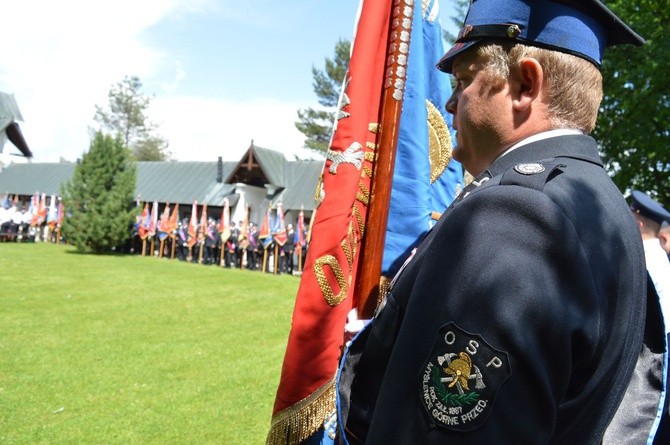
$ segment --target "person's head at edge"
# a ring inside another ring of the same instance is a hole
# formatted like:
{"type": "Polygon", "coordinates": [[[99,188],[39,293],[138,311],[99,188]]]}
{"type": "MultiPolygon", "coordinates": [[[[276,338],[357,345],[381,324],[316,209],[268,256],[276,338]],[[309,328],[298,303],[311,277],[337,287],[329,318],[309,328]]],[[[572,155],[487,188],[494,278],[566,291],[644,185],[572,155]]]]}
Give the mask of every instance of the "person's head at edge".
{"type": "Polygon", "coordinates": [[[658,238],[662,247],[666,253],[670,255],[670,221],[665,221],[662,225],[660,231],[659,229],[658,238]]]}
{"type": "Polygon", "coordinates": [[[642,44],[644,40],[597,0],[552,1],[544,0],[472,0],[463,28],[455,44],[437,64],[438,69],[454,75],[456,86],[446,105],[446,110],[454,115],[453,125],[457,133],[453,157],[462,163],[465,169],[475,176],[479,175],[501,154],[518,142],[535,134],[554,129],[575,129],[587,135],[593,130],[602,96],[602,77],[599,70],[604,47],[622,43],[642,44]]]}

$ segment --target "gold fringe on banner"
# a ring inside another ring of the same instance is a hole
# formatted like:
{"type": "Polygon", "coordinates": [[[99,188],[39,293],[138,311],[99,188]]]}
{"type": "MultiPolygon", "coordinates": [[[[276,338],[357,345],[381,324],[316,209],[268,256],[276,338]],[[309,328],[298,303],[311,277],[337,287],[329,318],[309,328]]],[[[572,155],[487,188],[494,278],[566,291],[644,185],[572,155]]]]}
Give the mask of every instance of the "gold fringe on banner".
{"type": "Polygon", "coordinates": [[[306,398],[273,416],[270,430],[267,437],[266,445],[297,445],[316,432],[333,413],[335,409],[335,375],[333,378],[306,398]]]}

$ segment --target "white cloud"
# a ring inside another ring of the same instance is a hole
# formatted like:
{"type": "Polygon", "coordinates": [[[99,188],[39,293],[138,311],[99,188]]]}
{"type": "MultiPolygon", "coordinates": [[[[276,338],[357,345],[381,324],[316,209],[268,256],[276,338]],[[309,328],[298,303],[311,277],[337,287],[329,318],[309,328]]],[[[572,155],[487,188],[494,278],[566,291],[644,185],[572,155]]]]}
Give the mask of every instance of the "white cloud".
{"type": "MultiPolygon", "coordinates": [[[[295,129],[296,110],[309,105],[252,98],[245,102],[233,102],[218,98],[174,96],[179,84],[188,80],[189,73],[178,58],[159,52],[142,41],[142,35],[147,29],[176,14],[213,14],[233,20],[259,22],[264,20],[252,9],[232,6],[219,0],[129,0],[101,1],[79,0],[24,0],[3,4],[3,34],[5,41],[0,47],[0,91],[14,94],[24,119],[20,126],[36,162],[56,162],[63,158],[73,162],[89,148],[89,126],[98,126],[92,121],[96,105],[105,106],[110,88],[128,75],[137,75],[144,85],[152,83],[161,87],[161,95],[153,98],[149,118],[160,125],[159,134],[167,139],[177,160],[215,160],[218,155],[233,161],[245,152],[253,138],[256,145],[291,153],[300,152],[305,137],[295,129]]],[[[9,143],[4,146],[4,154],[18,151],[9,143]]]]}
{"type": "Polygon", "coordinates": [[[34,153],[36,161],[57,161],[62,157],[72,161],[87,150],[89,142],[87,127],[92,124],[96,104],[106,104],[109,88],[128,75],[136,75],[143,79],[154,77],[165,56],[142,44],[140,37],[142,32],[168,15],[180,9],[192,9],[203,1],[154,0],[137,2],[133,0],[97,1],[67,0],[56,2],[49,0],[28,1],[8,2],[3,7],[3,34],[5,41],[0,47],[0,91],[14,94],[25,121],[20,126],[28,144],[34,153]]]}
{"type": "Polygon", "coordinates": [[[233,102],[200,97],[158,97],[153,100],[150,112],[152,120],[160,125],[158,133],[170,142],[169,149],[177,160],[214,161],[220,156],[227,161],[238,160],[249,147],[252,139],[255,145],[281,151],[290,154],[299,150],[303,145],[304,137],[295,127],[294,123],[297,118],[297,109],[305,105],[281,103],[268,99],[259,99],[243,102],[233,102]]]}

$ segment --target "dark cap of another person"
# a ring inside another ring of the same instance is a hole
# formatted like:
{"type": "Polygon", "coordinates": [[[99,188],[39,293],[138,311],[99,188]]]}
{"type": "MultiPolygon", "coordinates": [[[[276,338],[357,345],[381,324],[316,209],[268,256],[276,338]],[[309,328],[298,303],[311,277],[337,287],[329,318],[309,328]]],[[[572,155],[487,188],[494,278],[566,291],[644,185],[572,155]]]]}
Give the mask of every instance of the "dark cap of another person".
{"type": "Polygon", "coordinates": [[[635,212],[660,224],[661,224],[665,221],[670,223],[670,213],[659,203],[654,200],[646,194],[637,190],[633,190],[631,198],[632,198],[631,209],[635,212]]]}
{"type": "Polygon", "coordinates": [[[622,44],[642,45],[645,40],[598,0],[472,0],[463,26],[454,45],[436,65],[439,70],[450,73],[455,57],[478,43],[490,40],[503,40],[535,46],[575,55],[591,62],[599,68],[605,47],[622,44]]]}

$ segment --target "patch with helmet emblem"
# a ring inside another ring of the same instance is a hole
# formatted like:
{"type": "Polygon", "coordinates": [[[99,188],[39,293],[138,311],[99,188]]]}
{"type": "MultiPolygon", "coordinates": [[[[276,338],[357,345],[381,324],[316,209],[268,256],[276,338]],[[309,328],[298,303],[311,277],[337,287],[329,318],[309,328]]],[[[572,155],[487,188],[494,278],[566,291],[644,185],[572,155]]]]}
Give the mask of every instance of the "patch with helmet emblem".
{"type": "Polygon", "coordinates": [[[507,354],[492,347],[479,335],[466,332],[453,323],[448,323],[440,328],[429,357],[420,374],[422,403],[434,425],[446,429],[465,432],[474,430],[482,426],[493,407],[498,390],[511,375],[511,370],[507,354]]]}

